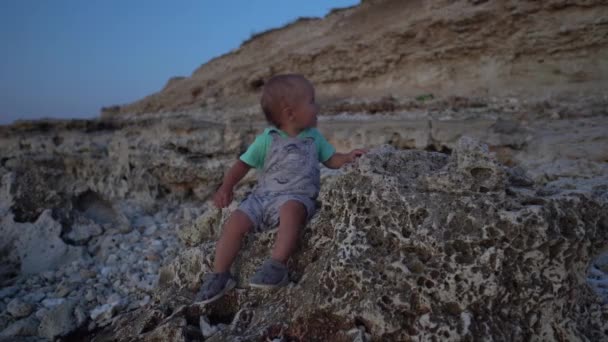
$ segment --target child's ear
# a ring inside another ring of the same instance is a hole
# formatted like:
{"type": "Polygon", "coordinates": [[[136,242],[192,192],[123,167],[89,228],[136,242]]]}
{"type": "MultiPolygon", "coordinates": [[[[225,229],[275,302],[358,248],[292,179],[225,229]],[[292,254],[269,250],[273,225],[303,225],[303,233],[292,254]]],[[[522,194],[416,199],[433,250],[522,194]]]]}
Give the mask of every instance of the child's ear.
{"type": "Polygon", "coordinates": [[[285,118],[287,118],[288,121],[292,121],[294,118],[295,117],[294,112],[291,107],[292,106],[286,106],[283,113],[285,118]]]}

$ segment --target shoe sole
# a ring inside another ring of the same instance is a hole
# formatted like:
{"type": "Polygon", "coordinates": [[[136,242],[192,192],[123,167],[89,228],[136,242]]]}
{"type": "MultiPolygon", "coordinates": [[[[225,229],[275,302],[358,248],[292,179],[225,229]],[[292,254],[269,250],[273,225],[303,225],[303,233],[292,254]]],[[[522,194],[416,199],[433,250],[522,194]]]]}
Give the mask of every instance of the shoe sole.
{"type": "Polygon", "coordinates": [[[213,302],[221,298],[226,292],[230,290],[236,286],[236,281],[232,279],[229,279],[226,284],[224,288],[219,293],[212,297],[205,300],[197,301],[195,301],[195,304],[208,304],[213,302]]]}
{"type": "Polygon", "coordinates": [[[249,285],[251,288],[266,289],[273,289],[281,287],[283,287],[289,284],[289,277],[286,273],[285,277],[278,283],[276,284],[262,284],[254,283],[250,282],[249,285]]]}

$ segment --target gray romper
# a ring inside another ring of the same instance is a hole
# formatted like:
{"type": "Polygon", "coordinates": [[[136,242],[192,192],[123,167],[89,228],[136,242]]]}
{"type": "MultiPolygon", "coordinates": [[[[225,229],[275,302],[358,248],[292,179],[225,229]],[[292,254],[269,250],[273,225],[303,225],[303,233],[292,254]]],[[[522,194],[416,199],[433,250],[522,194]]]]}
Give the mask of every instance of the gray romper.
{"type": "Polygon", "coordinates": [[[315,200],[319,194],[320,182],[319,162],[315,142],[313,138],[282,137],[277,131],[270,131],[272,141],[265,158],[263,170],[258,177],[258,184],[250,195],[240,203],[238,209],[244,212],[254,224],[253,230],[257,232],[274,229],[279,224],[279,209],[286,201],[295,200],[303,204],[307,211],[307,221],[313,217],[316,211],[315,200]]]}

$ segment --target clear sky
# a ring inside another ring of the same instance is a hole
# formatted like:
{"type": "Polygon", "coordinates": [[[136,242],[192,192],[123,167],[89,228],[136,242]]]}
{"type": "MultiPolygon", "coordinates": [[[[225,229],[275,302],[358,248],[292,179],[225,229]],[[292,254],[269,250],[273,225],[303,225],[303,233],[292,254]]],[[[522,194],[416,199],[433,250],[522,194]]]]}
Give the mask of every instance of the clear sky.
{"type": "Polygon", "coordinates": [[[88,118],[98,116],[102,106],[130,103],[161,89],[169,78],[175,76],[190,76],[195,69],[209,60],[237,48],[254,33],[281,26],[299,17],[322,17],[332,9],[356,5],[358,0],[153,0],[0,0],[0,124],[7,124],[17,119],[56,118],[88,118]]]}

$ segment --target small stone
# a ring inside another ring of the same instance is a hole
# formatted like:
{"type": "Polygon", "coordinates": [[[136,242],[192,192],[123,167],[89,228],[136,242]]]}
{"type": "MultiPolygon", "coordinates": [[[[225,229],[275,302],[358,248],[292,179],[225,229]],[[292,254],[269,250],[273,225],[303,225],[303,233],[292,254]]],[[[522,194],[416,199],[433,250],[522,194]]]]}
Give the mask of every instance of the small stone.
{"type": "Polygon", "coordinates": [[[144,230],[143,235],[146,236],[150,236],[155,234],[157,230],[157,226],[153,224],[151,225],[150,225],[144,230]]]}
{"type": "Polygon", "coordinates": [[[150,245],[151,249],[157,252],[163,252],[161,251],[165,249],[163,242],[160,240],[152,240],[150,243],[150,245]]]}
{"type": "Polygon", "coordinates": [[[77,306],[74,310],[74,316],[76,317],[77,325],[78,326],[80,326],[87,320],[87,316],[83,308],[79,306],[77,306]]]}
{"type": "Polygon", "coordinates": [[[49,310],[48,309],[43,307],[44,308],[41,308],[34,313],[34,316],[39,320],[40,320],[46,315],[49,310]]]}
{"type": "Polygon", "coordinates": [[[74,308],[76,303],[73,301],[65,301],[54,307],[44,314],[41,320],[38,330],[39,335],[52,340],[59,336],[63,336],[69,333],[77,327],[73,317],[74,308]]]}
{"type": "Polygon", "coordinates": [[[106,262],[108,264],[115,264],[118,260],[118,256],[115,254],[111,254],[107,257],[106,262]]]}
{"type": "Polygon", "coordinates": [[[141,233],[138,232],[140,231],[134,230],[133,231],[126,235],[125,238],[130,244],[134,244],[140,241],[141,237],[141,233]]]}
{"type": "Polygon", "coordinates": [[[153,252],[146,254],[146,259],[152,261],[158,261],[160,260],[160,256],[156,253],[153,252]]]}
{"type": "Polygon", "coordinates": [[[85,299],[88,301],[93,301],[96,297],[94,290],[88,289],[85,294],[85,299]]]}
{"type": "Polygon", "coordinates": [[[30,303],[38,303],[43,300],[46,296],[44,293],[38,292],[33,292],[35,293],[31,293],[23,297],[24,300],[30,303]]]}
{"type": "Polygon", "coordinates": [[[148,295],[146,295],[143,299],[139,301],[139,306],[144,306],[150,303],[151,297],[148,295]]]}
{"type": "Polygon", "coordinates": [[[3,338],[19,336],[32,336],[37,335],[38,329],[40,322],[39,320],[33,317],[29,317],[14,322],[3,330],[0,334],[0,338],[3,338]]]}
{"type": "Polygon", "coordinates": [[[94,278],[97,276],[97,273],[91,270],[87,269],[81,269],[80,272],[80,276],[85,279],[94,278]]]}
{"type": "Polygon", "coordinates": [[[52,308],[59,305],[63,304],[66,300],[65,298],[47,298],[42,301],[42,305],[46,308],[52,308]]]}
{"type": "Polygon", "coordinates": [[[119,311],[124,305],[124,301],[117,301],[119,302],[114,302],[110,304],[104,304],[95,308],[91,310],[90,315],[91,319],[95,320],[102,321],[108,320],[113,317],[115,313],[119,311]]]}
{"type": "Polygon", "coordinates": [[[115,269],[114,267],[110,266],[105,266],[101,268],[100,272],[101,274],[104,278],[107,277],[113,273],[114,273],[115,269]]]}
{"type": "Polygon", "coordinates": [[[34,308],[31,304],[24,302],[21,300],[17,298],[16,298],[9,302],[6,309],[7,310],[9,314],[16,318],[19,318],[27,316],[31,314],[34,308]]]}
{"type": "Polygon", "coordinates": [[[48,281],[54,281],[56,279],[56,275],[54,271],[45,271],[41,273],[42,277],[48,281]]]}
{"type": "Polygon", "coordinates": [[[112,304],[117,303],[121,301],[121,298],[119,294],[113,293],[108,297],[107,302],[108,304],[112,304]]]}
{"type": "Polygon", "coordinates": [[[57,297],[66,297],[68,293],[72,290],[69,286],[64,285],[60,285],[56,291],[55,294],[57,297]]]}
{"type": "Polygon", "coordinates": [[[11,297],[19,291],[19,288],[16,286],[11,286],[1,289],[0,290],[0,299],[5,299],[3,298],[11,297]]]}

